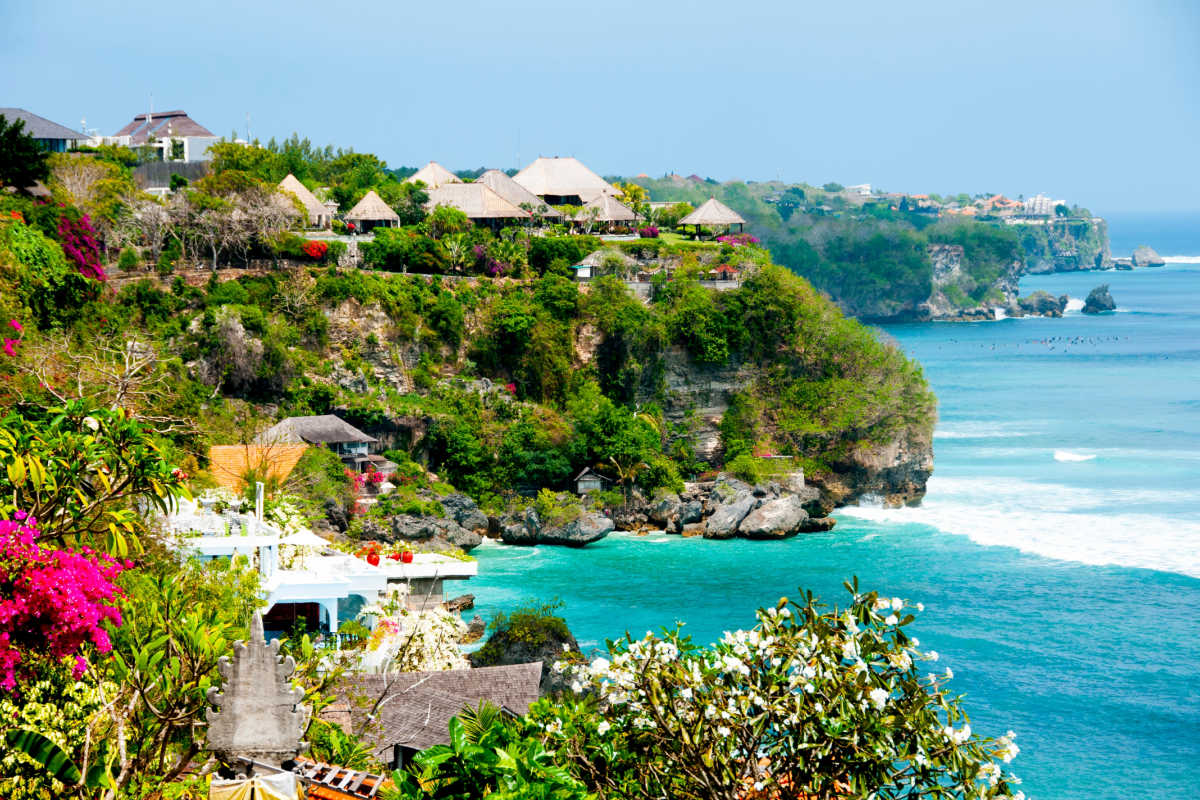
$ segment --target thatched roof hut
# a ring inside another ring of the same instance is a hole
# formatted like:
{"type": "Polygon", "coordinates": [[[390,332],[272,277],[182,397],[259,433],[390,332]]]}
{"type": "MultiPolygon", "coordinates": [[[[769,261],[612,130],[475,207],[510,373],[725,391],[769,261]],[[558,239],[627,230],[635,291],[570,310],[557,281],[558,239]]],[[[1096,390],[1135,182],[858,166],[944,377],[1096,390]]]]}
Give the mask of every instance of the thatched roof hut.
{"type": "Polygon", "coordinates": [[[460,183],[446,184],[428,191],[429,199],[425,206],[429,211],[438,206],[449,206],[462,211],[470,220],[478,222],[487,222],[503,220],[528,220],[531,214],[505,199],[483,183],[460,183]]]}
{"type": "Polygon", "coordinates": [[[513,205],[520,207],[524,204],[528,204],[535,209],[544,208],[539,214],[545,218],[561,219],[562,213],[549,206],[540,198],[500,170],[489,170],[481,175],[474,183],[486,185],[493,191],[513,205]]]}
{"type": "Polygon", "coordinates": [[[513,180],[551,205],[572,204],[576,205],[589,202],[603,195],[615,195],[619,193],[617,189],[573,157],[539,157],[515,176],[513,180]]]}
{"type": "Polygon", "coordinates": [[[576,215],[575,221],[580,222],[592,221],[606,223],[632,222],[638,219],[637,214],[610,195],[604,194],[585,204],[580,213],[576,215]]]}
{"type": "Polygon", "coordinates": [[[357,224],[364,231],[377,226],[398,226],[400,221],[398,214],[382,200],[374,190],[369,190],[365,196],[349,211],[344,216],[345,221],[357,224]]]}
{"type": "Polygon", "coordinates": [[[427,189],[434,189],[447,184],[458,184],[463,182],[456,175],[435,161],[431,161],[404,181],[414,183],[419,181],[425,184],[427,189]]]}
{"type": "Polygon", "coordinates": [[[331,217],[329,211],[323,203],[290,172],[278,185],[281,190],[295,195],[305,209],[308,216],[308,222],[311,227],[328,227],[331,222],[331,217]]]}
{"type": "Polygon", "coordinates": [[[712,197],[690,214],[681,219],[679,224],[684,225],[711,226],[721,226],[744,225],[746,221],[729,207],[712,197]]]}
{"type": "Polygon", "coordinates": [[[257,437],[259,442],[269,444],[289,444],[304,443],[311,444],[372,443],[378,440],[332,414],[290,417],[285,419],[263,432],[257,437]]]}

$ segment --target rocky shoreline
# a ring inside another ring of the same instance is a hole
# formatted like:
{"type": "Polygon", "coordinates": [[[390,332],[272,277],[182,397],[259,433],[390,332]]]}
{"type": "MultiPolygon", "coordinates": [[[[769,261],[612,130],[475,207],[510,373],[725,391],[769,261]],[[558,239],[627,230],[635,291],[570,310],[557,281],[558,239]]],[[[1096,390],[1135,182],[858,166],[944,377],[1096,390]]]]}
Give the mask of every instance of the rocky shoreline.
{"type": "Polygon", "coordinates": [[[736,538],[763,540],[786,538],[797,534],[832,530],[837,521],[828,515],[834,506],[828,491],[805,483],[802,473],[796,472],[762,483],[753,485],[723,472],[714,479],[687,483],[682,492],[662,492],[649,499],[635,492],[628,504],[617,508],[589,509],[581,503],[558,520],[543,519],[533,505],[497,516],[488,516],[466,495],[454,494],[438,498],[446,514],[442,516],[395,515],[363,532],[363,539],[390,542],[416,542],[426,549],[460,549],[467,552],[483,543],[485,538],[516,546],[549,545],[580,547],[602,539],[615,530],[643,533],[657,532],[722,540],[736,538]]]}

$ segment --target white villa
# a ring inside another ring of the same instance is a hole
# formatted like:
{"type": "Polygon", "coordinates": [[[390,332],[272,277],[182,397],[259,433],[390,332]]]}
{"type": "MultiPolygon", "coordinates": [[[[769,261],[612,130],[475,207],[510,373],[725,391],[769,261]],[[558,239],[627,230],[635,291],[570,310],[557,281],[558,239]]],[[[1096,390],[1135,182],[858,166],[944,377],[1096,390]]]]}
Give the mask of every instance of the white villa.
{"type": "Polygon", "coordinates": [[[477,563],[435,554],[415,554],[410,564],[385,558],[376,567],[360,558],[333,549],[325,540],[308,530],[290,535],[263,520],[260,514],[214,509],[214,501],[203,498],[181,502],[177,511],[166,518],[167,529],[178,537],[178,546],[203,560],[246,556],[261,573],[267,604],[264,620],[268,633],[285,634],[298,620],[305,620],[308,629],[336,635],[340,621],[355,619],[363,607],[381,599],[390,589],[407,586],[409,608],[422,609],[443,603],[443,580],[467,580],[478,573],[477,563]]]}

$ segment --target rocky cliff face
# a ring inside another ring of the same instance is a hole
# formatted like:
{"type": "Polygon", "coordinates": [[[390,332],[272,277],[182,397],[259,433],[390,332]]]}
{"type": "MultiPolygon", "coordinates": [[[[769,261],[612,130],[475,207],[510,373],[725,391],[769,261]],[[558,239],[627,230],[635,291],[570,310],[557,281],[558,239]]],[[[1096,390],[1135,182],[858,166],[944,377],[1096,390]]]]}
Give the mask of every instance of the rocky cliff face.
{"type": "MultiPolygon", "coordinates": [[[[878,498],[890,505],[918,503],[925,493],[925,485],[933,469],[931,424],[928,429],[905,429],[893,440],[882,446],[863,445],[851,447],[829,472],[810,475],[810,482],[822,491],[821,505],[827,510],[865,498],[878,498]]],[[[682,348],[670,348],[664,354],[664,396],[660,399],[667,421],[685,428],[698,457],[717,466],[724,460],[719,426],[735,395],[754,386],[755,382],[766,377],[763,369],[751,364],[734,362],[716,367],[695,363],[682,348]]],[[[647,395],[639,398],[643,403],[655,399],[647,395]]]]}
{"type": "Polygon", "coordinates": [[[1052,221],[1042,225],[1024,224],[1014,226],[1018,232],[1025,255],[1025,272],[1032,274],[1100,269],[1106,269],[1112,266],[1106,222],[1101,218],[1052,221]]]}

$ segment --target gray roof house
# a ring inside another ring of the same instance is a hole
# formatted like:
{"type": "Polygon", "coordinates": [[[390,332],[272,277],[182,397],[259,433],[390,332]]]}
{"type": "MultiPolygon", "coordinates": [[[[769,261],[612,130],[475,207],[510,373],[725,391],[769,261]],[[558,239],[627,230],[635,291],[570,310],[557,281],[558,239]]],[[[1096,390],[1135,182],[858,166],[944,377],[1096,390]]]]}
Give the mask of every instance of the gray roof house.
{"type": "Polygon", "coordinates": [[[76,131],[20,108],[0,108],[0,115],[4,116],[10,124],[20,119],[24,124],[24,131],[35,139],[42,147],[51,152],[64,152],[70,149],[78,142],[89,138],[86,134],[76,131]]]}
{"type": "Polygon", "coordinates": [[[281,421],[259,435],[257,441],[263,444],[318,444],[327,446],[339,455],[346,464],[360,470],[370,463],[387,463],[384,458],[369,454],[370,445],[379,441],[333,414],[291,417],[281,421]]]}
{"type": "Polygon", "coordinates": [[[449,743],[448,721],[465,708],[488,702],[513,715],[523,715],[539,696],[542,662],[444,671],[382,674],[361,673],[346,677],[335,689],[348,708],[339,703],[323,717],[342,723],[368,744],[377,759],[398,768],[412,755],[435,745],[449,743]],[[348,727],[345,719],[333,719],[337,715],[350,717],[348,727]]]}

